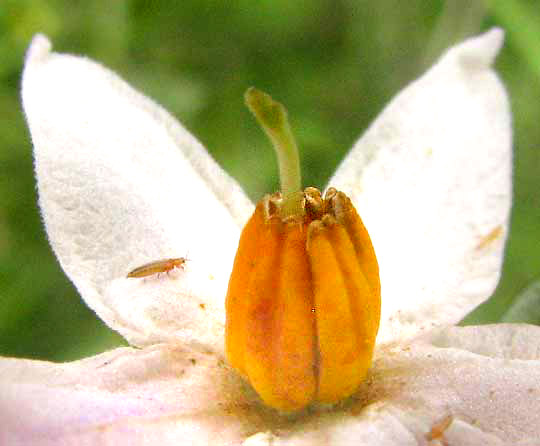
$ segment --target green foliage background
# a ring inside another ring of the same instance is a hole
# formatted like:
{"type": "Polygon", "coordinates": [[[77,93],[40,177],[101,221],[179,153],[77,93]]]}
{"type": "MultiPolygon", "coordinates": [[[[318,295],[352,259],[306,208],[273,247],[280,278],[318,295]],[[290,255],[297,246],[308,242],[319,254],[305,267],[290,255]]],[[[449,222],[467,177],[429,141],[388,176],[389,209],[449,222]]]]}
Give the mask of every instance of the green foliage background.
{"type": "Polygon", "coordinates": [[[120,337],[107,329],[81,301],[75,289],[64,275],[48,245],[38,210],[30,140],[19,101],[20,74],[25,50],[35,32],[47,33],[57,51],[84,54],[105,64],[171,111],[200,139],[220,164],[240,182],[254,201],[277,187],[275,160],[267,142],[243,104],[242,94],[249,85],[259,86],[287,105],[301,149],[305,185],[323,186],[348,149],[386,103],[400,89],[424,71],[448,45],[497,25],[506,29],[508,39],[496,65],[510,92],[515,122],[515,203],[503,279],[494,298],[467,318],[466,322],[483,323],[499,321],[519,292],[540,273],[540,124],[540,9],[536,0],[466,1],[383,1],[321,0],[298,2],[287,0],[234,1],[190,0],[174,1],[69,0],[2,0],[0,7],[0,243],[0,355],[63,360],[79,358],[123,343],[120,337]]]}

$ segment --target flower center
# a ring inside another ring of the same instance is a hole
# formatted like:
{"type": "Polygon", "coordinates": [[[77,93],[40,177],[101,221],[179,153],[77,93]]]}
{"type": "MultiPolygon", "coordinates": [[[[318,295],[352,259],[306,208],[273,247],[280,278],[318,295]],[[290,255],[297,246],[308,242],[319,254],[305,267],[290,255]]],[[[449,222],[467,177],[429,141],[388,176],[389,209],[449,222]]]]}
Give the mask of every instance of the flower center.
{"type": "Polygon", "coordinates": [[[288,411],[301,409],[315,401],[334,403],[351,395],[365,378],[371,363],[380,316],[380,287],[378,265],[369,236],[350,199],[342,192],[330,187],[323,197],[318,189],[310,187],[301,192],[297,151],[283,106],[258,90],[250,89],[246,94],[246,101],[274,143],[280,164],[282,192],[265,196],[257,205],[255,212],[242,231],[226,298],[226,348],[228,360],[251,384],[266,404],[277,409],[288,411]]]}

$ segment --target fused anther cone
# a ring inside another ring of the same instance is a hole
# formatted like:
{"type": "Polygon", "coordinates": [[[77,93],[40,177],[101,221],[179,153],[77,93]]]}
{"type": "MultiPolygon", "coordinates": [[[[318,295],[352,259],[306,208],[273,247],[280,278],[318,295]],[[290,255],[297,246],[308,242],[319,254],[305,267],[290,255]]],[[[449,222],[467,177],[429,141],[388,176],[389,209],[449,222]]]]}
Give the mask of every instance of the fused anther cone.
{"type": "Polygon", "coordinates": [[[281,218],[281,197],[278,193],[259,201],[254,213],[242,232],[226,298],[226,350],[230,364],[246,377],[265,403],[280,410],[291,411],[300,409],[315,401],[333,403],[350,396],[364,379],[370,366],[380,317],[380,286],[377,262],[369,236],[350,200],[342,193],[330,188],[323,199],[318,189],[308,188],[304,191],[303,214],[281,218]]]}

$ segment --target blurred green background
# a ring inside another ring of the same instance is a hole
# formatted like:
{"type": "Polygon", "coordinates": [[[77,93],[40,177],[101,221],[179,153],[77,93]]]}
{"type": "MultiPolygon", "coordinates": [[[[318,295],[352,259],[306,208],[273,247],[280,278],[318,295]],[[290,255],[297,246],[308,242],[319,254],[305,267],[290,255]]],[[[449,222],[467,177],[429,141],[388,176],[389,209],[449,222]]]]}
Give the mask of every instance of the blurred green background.
{"type": "Polygon", "coordinates": [[[400,89],[424,71],[447,46],[496,25],[505,28],[508,38],[496,66],[510,92],[514,115],[515,141],[515,203],[503,279],[494,298],[467,318],[466,322],[483,323],[500,321],[518,294],[540,274],[540,24],[538,1],[382,1],[322,0],[301,3],[287,0],[236,1],[224,2],[206,0],[154,1],[1,0],[0,5],[0,321],[0,355],[63,360],[79,358],[123,343],[121,338],[109,330],[87,309],[62,271],[48,245],[36,202],[37,197],[33,173],[31,144],[18,97],[24,52],[32,36],[39,31],[48,35],[57,51],[84,54],[105,64],[172,112],[199,138],[221,165],[239,181],[254,201],[277,186],[275,162],[268,143],[243,104],[242,94],[252,84],[268,91],[287,105],[301,149],[304,184],[322,187],[352,144],[386,103],[400,89]]]}

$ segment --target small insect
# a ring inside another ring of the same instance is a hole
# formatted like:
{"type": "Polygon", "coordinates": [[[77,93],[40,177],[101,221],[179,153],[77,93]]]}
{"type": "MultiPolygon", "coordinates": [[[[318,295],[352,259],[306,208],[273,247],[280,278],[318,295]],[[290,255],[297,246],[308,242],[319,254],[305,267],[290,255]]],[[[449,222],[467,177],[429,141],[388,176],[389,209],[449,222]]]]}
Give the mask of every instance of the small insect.
{"type": "Polygon", "coordinates": [[[477,245],[475,249],[477,250],[481,250],[486,248],[487,247],[493,242],[503,235],[503,229],[502,225],[498,225],[489,232],[488,234],[483,236],[477,245]]]}
{"type": "Polygon", "coordinates": [[[178,258],[173,258],[154,261],[143,265],[134,269],[126,275],[129,278],[139,278],[161,273],[167,272],[167,273],[175,268],[180,268],[184,269],[184,265],[188,259],[183,257],[178,258]]]}
{"type": "Polygon", "coordinates": [[[426,435],[426,439],[431,442],[433,440],[438,440],[443,446],[447,446],[448,442],[444,436],[444,432],[449,428],[455,418],[451,415],[448,415],[443,418],[434,424],[431,429],[426,435]]]}

